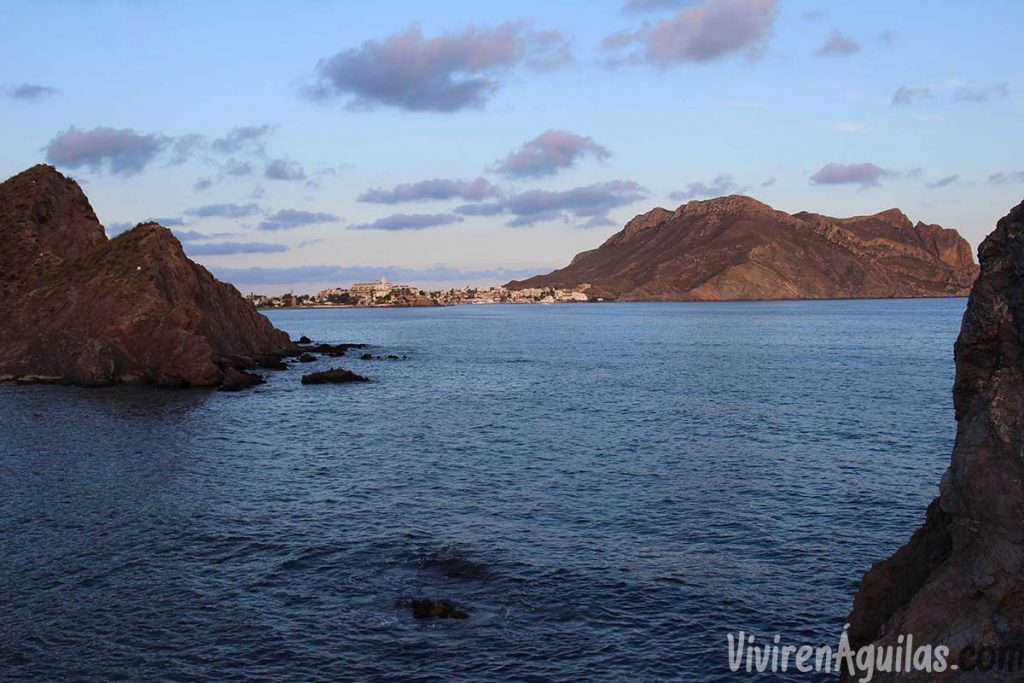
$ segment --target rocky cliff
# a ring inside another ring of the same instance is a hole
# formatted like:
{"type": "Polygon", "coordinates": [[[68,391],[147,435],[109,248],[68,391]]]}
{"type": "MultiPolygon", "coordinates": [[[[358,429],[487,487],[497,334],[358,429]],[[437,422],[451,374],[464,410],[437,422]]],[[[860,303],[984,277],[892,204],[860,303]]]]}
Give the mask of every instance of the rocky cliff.
{"type": "Polygon", "coordinates": [[[730,196],[706,201],[690,201],[673,212],[659,208],[636,217],[598,248],[577,255],[569,266],[549,274],[509,283],[515,289],[534,287],[572,289],[587,285],[590,295],[623,300],[740,300],[965,296],[978,272],[969,245],[955,230],[912,222],[896,208],[874,215],[841,219],[809,213],[787,214],[748,197],[730,196]]]}
{"type": "Polygon", "coordinates": [[[173,386],[218,386],[229,368],[256,366],[261,356],[278,354],[293,348],[287,334],[278,330],[231,286],[215,279],[207,270],[188,259],[172,232],[154,223],[143,224],[109,241],[79,185],[48,166],[36,166],[0,184],[0,379],[35,380],[94,386],[134,382],[173,386]]]}
{"type": "MultiPolygon", "coordinates": [[[[1000,649],[1019,647],[1024,656],[1024,202],[1005,216],[979,249],[981,271],[971,293],[955,349],[956,373],[954,400],[957,430],[950,468],[942,479],[939,496],[929,507],[924,524],[894,556],[874,566],[863,579],[850,619],[850,641],[855,648],[873,642],[883,645],[895,644],[901,635],[913,634],[915,643],[947,644],[954,662],[963,648],[972,647],[975,655],[988,645],[998,658],[1000,649]]],[[[1020,680],[1024,673],[1024,658],[1014,671],[962,671],[946,675],[967,680],[1020,680]]],[[[936,680],[934,674],[900,675],[898,680],[936,680]]],[[[887,680],[878,673],[873,680],[887,680]]]]}

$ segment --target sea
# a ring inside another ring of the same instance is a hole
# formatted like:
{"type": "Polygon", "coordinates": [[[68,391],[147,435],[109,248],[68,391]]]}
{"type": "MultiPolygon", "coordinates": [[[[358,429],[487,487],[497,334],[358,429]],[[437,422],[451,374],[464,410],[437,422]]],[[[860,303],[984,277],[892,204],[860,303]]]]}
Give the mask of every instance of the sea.
{"type": "Polygon", "coordinates": [[[101,389],[0,385],[0,679],[7,681],[660,681],[833,680],[793,671],[760,677],[730,670],[728,636],[740,632],[785,645],[837,645],[862,574],[910,539],[949,462],[955,429],[952,406],[953,350],[966,299],[744,303],[631,303],[273,311],[267,314],[282,329],[323,342],[366,342],[370,353],[399,359],[360,360],[361,350],[267,374],[268,384],[243,393],[125,387],[101,389]],[[471,615],[463,620],[418,620],[397,600],[446,600],[471,615]],[[371,378],[366,384],[303,386],[302,373],[341,366],[371,378]]]}

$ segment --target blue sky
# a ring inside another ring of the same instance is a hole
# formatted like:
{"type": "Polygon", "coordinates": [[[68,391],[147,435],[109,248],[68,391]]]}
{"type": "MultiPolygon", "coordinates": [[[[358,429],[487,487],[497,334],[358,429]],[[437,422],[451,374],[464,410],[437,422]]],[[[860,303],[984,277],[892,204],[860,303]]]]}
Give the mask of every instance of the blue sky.
{"type": "Polygon", "coordinates": [[[793,0],[628,0],[546,3],[397,2],[186,2],[40,0],[6,3],[0,38],[0,176],[49,160],[81,182],[108,230],[158,217],[175,229],[194,258],[247,291],[303,291],[385,275],[427,287],[495,283],[561,266],[581,250],[595,247],[630,218],[655,206],[674,208],[690,199],[742,191],[785,211],[809,210],[842,217],[900,207],[913,219],[957,228],[975,245],[1024,193],[1019,49],[1006,27],[1024,24],[1024,4],[1017,2],[801,2],[793,0]]]}

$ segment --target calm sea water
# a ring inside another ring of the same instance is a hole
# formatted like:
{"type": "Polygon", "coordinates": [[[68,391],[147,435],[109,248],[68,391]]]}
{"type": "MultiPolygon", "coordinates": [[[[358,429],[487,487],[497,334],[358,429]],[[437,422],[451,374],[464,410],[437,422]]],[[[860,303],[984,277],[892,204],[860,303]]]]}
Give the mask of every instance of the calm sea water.
{"type": "Polygon", "coordinates": [[[0,678],[7,680],[218,680],[387,681],[750,680],[728,671],[726,634],[740,629],[798,644],[836,643],[862,572],[903,543],[920,522],[948,460],[954,432],[951,402],[952,350],[965,300],[697,304],[632,304],[274,312],[271,319],[290,333],[327,341],[370,342],[378,353],[407,354],[405,361],[325,360],[271,376],[267,385],[243,394],[122,388],[102,390],[0,386],[0,678]],[[422,622],[393,607],[397,598],[449,599],[473,614],[469,620],[422,622]],[[370,385],[301,387],[301,371],[339,365],[369,375],[370,385]]]}

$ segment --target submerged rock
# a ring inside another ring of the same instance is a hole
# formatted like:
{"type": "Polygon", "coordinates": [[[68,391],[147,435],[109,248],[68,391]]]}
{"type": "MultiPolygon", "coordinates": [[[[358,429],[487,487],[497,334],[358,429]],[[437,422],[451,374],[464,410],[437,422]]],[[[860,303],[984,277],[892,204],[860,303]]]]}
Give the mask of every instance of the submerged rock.
{"type": "Polygon", "coordinates": [[[299,355],[297,360],[302,363],[308,363],[313,362],[317,359],[312,354],[308,353],[303,353],[299,355]]]}
{"type": "Polygon", "coordinates": [[[345,369],[338,368],[325,371],[308,374],[302,377],[302,384],[327,384],[357,382],[368,382],[368,379],[345,369]]]}
{"type": "Polygon", "coordinates": [[[130,382],[174,386],[219,386],[228,367],[236,367],[238,359],[283,352],[292,347],[291,341],[232,286],[218,281],[206,269],[188,259],[171,231],[154,223],[141,224],[109,241],[79,185],[48,166],[36,166],[0,184],[0,321],[0,374],[33,381],[39,377],[56,378],[63,384],[98,386],[130,382]]]}
{"type": "Polygon", "coordinates": [[[454,604],[446,601],[436,601],[425,599],[416,599],[412,600],[398,600],[395,604],[396,609],[410,609],[414,617],[418,619],[468,619],[470,614],[457,608],[454,604]]]}
{"type": "MultiPolygon", "coordinates": [[[[951,664],[965,647],[1011,649],[1024,643],[1024,346],[1024,202],[1004,217],[979,248],[981,272],[973,288],[955,348],[956,378],[953,392],[957,430],[951,465],[942,479],[939,496],[929,507],[924,524],[903,548],[868,571],[855,598],[848,635],[853,649],[868,644],[895,645],[911,633],[915,643],[949,646],[951,664]]],[[[946,672],[946,676],[977,680],[1019,680],[1021,668],[1012,671],[946,672]]],[[[936,680],[935,673],[891,674],[875,672],[873,680],[936,680]]]]}

